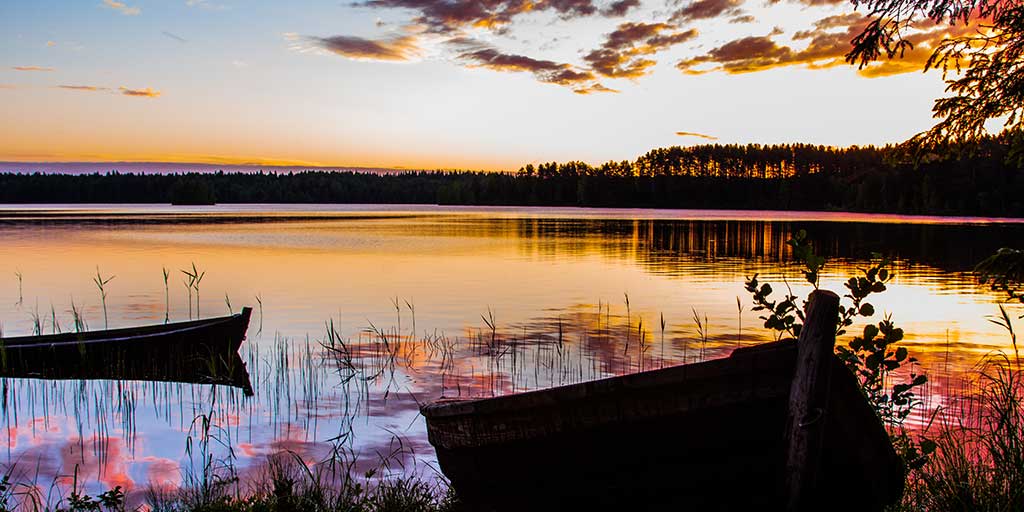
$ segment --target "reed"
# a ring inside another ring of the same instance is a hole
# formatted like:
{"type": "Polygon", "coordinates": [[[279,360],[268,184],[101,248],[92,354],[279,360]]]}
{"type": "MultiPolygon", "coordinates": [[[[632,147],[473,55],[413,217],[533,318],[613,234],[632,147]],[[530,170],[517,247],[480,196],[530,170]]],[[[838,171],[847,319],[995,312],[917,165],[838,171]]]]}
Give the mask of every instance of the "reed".
{"type": "Polygon", "coordinates": [[[188,293],[189,303],[189,311],[190,319],[192,319],[192,300],[194,291],[195,303],[195,317],[200,319],[200,283],[205,275],[205,271],[200,271],[194,262],[191,265],[191,270],[186,269],[180,270],[185,276],[183,283],[186,287],[188,293]]]}
{"type": "Polygon", "coordinates": [[[744,310],[743,305],[738,295],[736,297],[737,313],[737,340],[736,344],[737,348],[741,345],[742,333],[742,315],[744,310]]]}
{"type": "Polygon", "coordinates": [[[166,267],[162,267],[162,274],[165,291],[165,323],[169,323],[169,281],[170,271],[166,267]]]}
{"type": "Polygon", "coordinates": [[[691,308],[694,322],[696,327],[697,334],[701,344],[700,357],[702,361],[705,357],[705,352],[709,334],[708,331],[708,319],[706,314],[702,318],[695,308],[691,308]]]}
{"type": "Polygon", "coordinates": [[[15,305],[20,307],[23,303],[23,275],[20,270],[16,270],[14,274],[15,274],[18,282],[18,299],[15,305]]]}
{"type": "Polygon", "coordinates": [[[38,336],[42,335],[44,327],[44,320],[40,317],[38,309],[38,303],[33,311],[28,313],[32,322],[32,329],[33,335],[38,336]]]}
{"type": "Polygon", "coordinates": [[[93,278],[93,281],[100,293],[101,300],[104,318],[104,327],[109,328],[108,314],[106,301],[107,297],[107,292],[106,285],[117,276],[112,275],[109,277],[105,278],[101,275],[98,265],[96,269],[96,274],[93,278]]]}
{"type": "Polygon", "coordinates": [[[80,333],[88,330],[85,318],[82,313],[81,309],[76,304],[73,297],[71,297],[71,308],[73,320],[74,327],[75,331],[80,333]]]}

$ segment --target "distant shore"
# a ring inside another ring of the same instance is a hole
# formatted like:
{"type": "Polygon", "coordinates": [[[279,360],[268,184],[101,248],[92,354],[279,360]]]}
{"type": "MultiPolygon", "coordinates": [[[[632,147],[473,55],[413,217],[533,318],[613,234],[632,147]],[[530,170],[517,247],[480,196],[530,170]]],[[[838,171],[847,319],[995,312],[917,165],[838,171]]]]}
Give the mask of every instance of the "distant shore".
{"type": "Polygon", "coordinates": [[[578,161],[525,166],[515,173],[468,171],[403,171],[382,169],[238,171],[206,171],[217,166],[204,164],[206,170],[168,173],[122,172],[63,173],[39,172],[0,173],[0,204],[102,204],[389,204],[729,210],[812,211],[1013,218],[1024,216],[1024,169],[1013,158],[1007,141],[992,137],[968,152],[956,147],[941,148],[913,159],[896,147],[862,147],[836,148],[799,144],[777,145],[711,145],[654,149],[634,161],[608,162],[597,167],[578,161]]]}

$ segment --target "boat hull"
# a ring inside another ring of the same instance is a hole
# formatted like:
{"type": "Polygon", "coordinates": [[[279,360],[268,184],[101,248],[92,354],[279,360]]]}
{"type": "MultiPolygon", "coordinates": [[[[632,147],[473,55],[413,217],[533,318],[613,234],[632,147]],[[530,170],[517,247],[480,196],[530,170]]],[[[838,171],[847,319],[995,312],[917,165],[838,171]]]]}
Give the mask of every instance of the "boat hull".
{"type": "MultiPolygon", "coordinates": [[[[656,509],[725,510],[783,510],[786,500],[786,415],[796,356],[795,345],[782,343],[756,350],[742,350],[725,359],[486,400],[437,402],[424,408],[430,442],[436,447],[439,464],[462,500],[475,510],[656,509]]],[[[819,420],[826,422],[820,493],[823,502],[836,503],[832,509],[878,510],[902,494],[903,468],[877,418],[862,397],[850,372],[833,356],[829,414],[819,420]],[[829,496],[843,496],[838,502],[829,496]]]]}
{"type": "Polygon", "coordinates": [[[0,377],[59,379],[94,379],[139,380],[226,384],[240,387],[251,393],[248,375],[238,353],[246,332],[251,314],[251,308],[243,308],[242,312],[231,316],[197,321],[123,329],[54,335],[0,339],[0,377]]]}

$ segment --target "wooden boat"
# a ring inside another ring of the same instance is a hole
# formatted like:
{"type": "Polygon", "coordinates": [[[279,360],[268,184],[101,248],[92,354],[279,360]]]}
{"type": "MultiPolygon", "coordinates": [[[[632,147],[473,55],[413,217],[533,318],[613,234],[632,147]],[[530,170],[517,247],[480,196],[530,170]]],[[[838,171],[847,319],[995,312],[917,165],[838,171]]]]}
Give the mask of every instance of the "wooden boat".
{"type": "Polygon", "coordinates": [[[801,338],[737,350],[728,358],[495,398],[468,400],[444,400],[423,406],[430,443],[435,447],[440,467],[462,500],[473,510],[878,510],[902,496],[905,469],[879,419],[863,397],[851,372],[834,356],[835,325],[838,297],[830,292],[814,292],[801,338]]]}
{"type": "Polygon", "coordinates": [[[100,379],[145,380],[225,384],[240,387],[249,395],[252,391],[247,372],[238,352],[249,323],[251,308],[246,307],[239,313],[224,317],[129,328],[36,336],[0,338],[0,377],[63,379],[100,379]]]}

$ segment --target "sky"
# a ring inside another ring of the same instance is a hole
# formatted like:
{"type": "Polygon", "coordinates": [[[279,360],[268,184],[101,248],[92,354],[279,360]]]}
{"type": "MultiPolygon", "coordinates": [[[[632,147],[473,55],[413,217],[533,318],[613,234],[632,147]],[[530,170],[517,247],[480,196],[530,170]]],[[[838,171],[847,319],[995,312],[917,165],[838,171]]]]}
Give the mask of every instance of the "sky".
{"type": "Polygon", "coordinates": [[[843,61],[851,40],[867,21],[848,1],[822,0],[353,0],[290,2],[225,0],[13,0],[0,3],[0,162],[144,162],[513,170],[532,162],[580,160],[594,164],[633,159],[655,147],[709,143],[809,143],[839,146],[896,143],[931,126],[931,106],[945,88],[939,72],[921,73],[930,49],[955,27],[920,26],[910,35],[916,47],[901,60],[882,61],[860,69],[843,61]]]}

